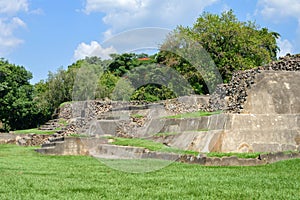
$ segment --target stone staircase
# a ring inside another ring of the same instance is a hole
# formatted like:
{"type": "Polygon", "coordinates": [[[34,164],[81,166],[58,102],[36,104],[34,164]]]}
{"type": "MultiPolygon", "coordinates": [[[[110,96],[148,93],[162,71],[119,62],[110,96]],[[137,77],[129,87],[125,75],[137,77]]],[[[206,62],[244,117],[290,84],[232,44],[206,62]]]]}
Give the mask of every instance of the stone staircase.
{"type": "Polygon", "coordinates": [[[62,135],[66,129],[66,126],[68,125],[63,125],[65,124],[61,123],[60,119],[52,119],[50,120],[43,125],[42,125],[37,129],[44,131],[55,131],[56,133],[56,135],[62,135]]]}
{"type": "Polygon", "coordinates": [[[59,123],[59,119],[53,119],[51,120],[50,120],[43,125],[40,126],[39,129],[40,130],[48,131],[57,129],[57,128],[61,127],[61,124],[59,123]]]}
{"type": "Polygon", "coordinates": [[[89,155],[101,159],[159,159],[173,161],[177,160],[181,157],[179,154],[160,152],[149,151],[148,149],[140,147],[124,146],[113,145],[108,143],[108,139],[102,138],[83,138],[66,137],[62,138],[57,138],[50,140],[50,143],[44,143],[40,149],[36,149],[35,151],[43,154],[54,155],[89,155]]]}
{"type": "Polygon", "coordinates": [[[64,139],[66,138],[62,137],[58,137],[60,138],[55,138],[47,140],[50,142],[42,144],[40,149],[36,149],[37,152],[44,154],[55,154],[55,153],[59,147],[60,146],[64,144],[64,139]]]}

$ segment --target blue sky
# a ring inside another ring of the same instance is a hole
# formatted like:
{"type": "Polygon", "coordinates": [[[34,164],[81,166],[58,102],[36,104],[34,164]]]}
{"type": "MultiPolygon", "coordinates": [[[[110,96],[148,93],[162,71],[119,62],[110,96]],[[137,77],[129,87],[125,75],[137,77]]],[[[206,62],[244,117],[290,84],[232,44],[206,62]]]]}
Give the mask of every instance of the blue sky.
{"type": "Polygon", "coordinates": [[[173,30],[177,25],[191,26],[203,11],[220,14],[224,10],[233,9],[239,20],[244,21],[249,20],[254,21],[262,27],[266,27],[273,31],[280,33],[282,37],[277,41],[281,49],[280,55],[300,52],[300,0],[294,0],[173,0],[0,0],[0,57],[7,59],[12,63],[23,66],[34,74],[33,83],[47,78],[48,71],[54,72],[60,67],[66,67],[77,60],[86,56],[99,56],[106,59],[109,54],[118,51],[112,46],[102,45],[117,34],[137,28],[156,27],[173,30]]]}

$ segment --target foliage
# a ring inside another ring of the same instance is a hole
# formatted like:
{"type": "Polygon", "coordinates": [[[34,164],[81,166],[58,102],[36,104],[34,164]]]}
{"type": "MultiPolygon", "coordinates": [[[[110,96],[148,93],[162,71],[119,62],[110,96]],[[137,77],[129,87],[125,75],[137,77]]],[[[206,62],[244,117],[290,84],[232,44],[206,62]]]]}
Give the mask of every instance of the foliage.
{"type": "MultiPolygon", "coordinates": [[[[114,75],[115,77],[119,77],[118,81],[121,81],[117,85],[114,81],[116,88],[113,92],[112,98],[116,100],[132,100],[155,101],[177,97],[173,91],[175,85],[180,87],[183,84],[172,84],[175,82],[174,80],[181,80],[173,78],[173,81],[168,77],[169,75],[167,70],[156,64],[156,55],[150,56],[146,54],[125,53],[120,55],[114,54],[112,56],[113,60],[108,67],[108,71],[114,75]]],[[[185,91],[182,87],[176,91],[185,91]]]]}
{"type": "Polygon", "coordinates": [[[120,55],[116,54],[112,54],[111,56],[113,60],[109,64],[107,69],[116,76],[121,77],[125,74],[129,72],[131,70],[141,65],[145,65],[150,64],[155,62],[155,61],[153,57],[154,56],[150,57],[146,54],[125,53],[124,53],[120,55]],[[149,58],[149,60],[143,60],[140,58],[149,58]]]}
{"type": "MultiPolygon", "coordinates": [[[[0,175],[1,179],[0,186],[0,199],[118,199],[234,199],[299,199],[300,159],[284,161],[268,165],[251,167],[207,167],[196,165],[191,165],[180,163],[174,163],[163,169],[149,173],[125,173],[111,169],[95,158],[86,156],[50,156],[40,155],[33,151],[34,147],[23,147],[11,145],[0,145],[0,175]]],[[[125,164],[124,161],[120,160],[120,164],[125,164]]],[[[125,162],[133,162],[133,160],[128,160],[125,162]]]]}
{"type": "MultiPolygon", "coordinates": [[[[170,49],[186,47],[186,40],[182,40],[183,35],[200,44],[209,54],[213,60],[222,77],[225,82],[227,82],[231,79],[232,71],[248,69],[266,64],[272,60],[276,60],[276,55],[279,48],[276,43],[276,39],[280,36],[278,33],[269,31],[267,28],[261,28],[253,22],[240,22],[234,14],[232,10],[223,12],[220,16],[218,15],[207,13],[200,15],[193,27],[186,27],[178,26],[173,32],[162,46],[161,50],[172,48],[170,49]]],[[[187,77],[193,63],[189,63],[167,52],[162,51],[162,62],[166,62],[173,67],[177,68],[187,77]]],[[[200,75],[198,74],[196,79],[201,79],[200,75]]],[[[199,82],[203,85],[203,80],[199,82]]],[[[196,56],[196,54],[191,55],[196,56]]]]}
{"type": "Polygon", "coordinates": [[[95,99],[97,95],[96,94],[97,82],[107,64],[107,61],[101,61],[101,59],[96,57],[85,58],[85,59],[76,61],[76,62],[69,66],[67,70],[62,69],[64,68],[59,68],[56,73],[49,72],[48,77],[46,81],[41,81],[35,85],[35,99],[40,108],[43,110],[44,115],[46,115],[49,119],[55,110],[60,107],[62,103],[69,102],[73,100],[82,100],[95,99]]]}
{"type": "Polygon", "coordinates": [[[105,71],[99,79],[98,84],[96,95],[96,97],[97,99],[112,98],[112,94],[119,79],[119,78],[112,73],[108,71],[105,71]]]}
{"type": "Polygon", "coordinates": [[[11,130],[22,128],[26,128],[35,125],[38,114],[36,111],[37,106],[33,103],[33,88],[29,81],[32,77],[31,73],[27,71],[24,67],[11,64],[3,59],[0,59],[0,120],[4,124],[4,128],[6,131],[11,130]]]}
{"type": "Polygon", "coordinates": [[[168,67],[164,67],[160,65],[151,63],[153,64],[144,65],[144,64],[131,70],[127,73],[125,77],[131,84],[136,91],[132,94],[131,100],[136,100],[155,101],[173,98],[186,95],[193,93],[192,89],[188,82],[180,76],[176,70],[168,67]]]}

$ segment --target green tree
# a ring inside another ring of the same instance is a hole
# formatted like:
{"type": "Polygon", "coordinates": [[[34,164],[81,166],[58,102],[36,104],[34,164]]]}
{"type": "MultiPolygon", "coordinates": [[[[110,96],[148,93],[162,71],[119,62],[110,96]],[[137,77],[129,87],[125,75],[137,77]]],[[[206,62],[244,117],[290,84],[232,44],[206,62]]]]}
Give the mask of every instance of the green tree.
{"type": "MultiPolygon", "coordinates": [[[[228,82],[231,78],[233,71],[248,69],[266,64],[275,59],[279,49],[276,43],[276,39],[280,36],[278,33],[269,31],[267,28],[261,28],[253,22],[250,21],[246,22],[242,22],[237,19],[232,10],[230,10],[218,15],[207,13],[202,14],[197,20],[193,27],[186,27],[178,26],[173,32],[162,46],[162,49],[174,45],[180,48],[185,45],[185,40],[174,40],[182,35],[186,35],[193,40],[198,43],[208,52],[215,63],[224,81],[228,82]],[[174,41],[180,41],[178,44],[178,42],[174,44],[174,41]]],[[[173,64],[182,71],[186,76],[192,70],[184,70],[185,66],[191,67],[184,60],[173,64]]],[[[168,61],[172,60],[172,55],[167,54],[168,58],[164,58],[168,61]]],[[[197,79],[201,77],[198,75],[197,79]]]]}
{"type": "Polygon", "coordinates": [[[13,130],[17,129],[31,127],[34,123],[34,105],[32,96],[33,92],[33,88],[28,81],[32,78],[32,74],[23,67],[14,65],[3,59],[0,59],[0,120],[4,125],[4,130],[13,130]]]}
{"type": "Polygon", "coordinates": [[[105,71],[99,79],[97,88],[96,93],[96,97],[97,99],[112,98],[112,93],[119,79],[119,77],[115,76],[115,75],[108,71],[105,71]]]}
{"type": "Polygon", "coordinates": [[[49,117],[54,113],[61,104],[68,101],[77,100],[82,100],[95,99],[96,95],[96,90],[97,82],[99,78],[103,72],[106,67],[107,69],[108,61],[103,61],[97,57],[89,57],[77,61],[71,65],[66,70],[61,67],[54,73],[49,71],[48,77],[46,81],[41,81],[35,85],[35,93],[34,98],[37,105],[39,105],[40,111],[49,117]]]}

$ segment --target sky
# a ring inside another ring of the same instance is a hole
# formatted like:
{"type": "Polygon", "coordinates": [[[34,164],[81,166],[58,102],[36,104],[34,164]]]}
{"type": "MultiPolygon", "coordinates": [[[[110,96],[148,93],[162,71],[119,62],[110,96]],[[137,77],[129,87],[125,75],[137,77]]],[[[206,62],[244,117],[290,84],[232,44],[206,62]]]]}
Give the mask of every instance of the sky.
{"type": "MultiPolygon", "coordinates": [[[[47,78],[49,71],[54,72],[61,67],[66,68],[77,60],[90,56],[98,56],[105,60],[112,53],[121,53],[111,40],[121,34],[130,43],[133,38],[122,33],[152,27],[163,30],[161,33],[174,29],[177,25],[192,26],[195,21],[204,11],[216,14],[232,9],[240,21],[254,21],[262,27],[266,27],[270,30],[280,33],[281,37],[277,41],[280,48],[279,57],[289,53],[300,53],[300,0],[294,0],[171,0],[0,0],[0,57],[7,59],[11,63],[23,66],[33,74],[32,84],[47,78]]],[[[140,34],[139,30],[130,33],[140,34]]],[[[162,36],[153,38],[161,40],[162,36]]],[[[135,39],[135,43],[142,40],[135,39]]],[[[157,47],[160,42],[157,40],[157,47]]],[[[138,34],[134,38],[139,38],[138,34]]],[[[154,37],[155,33],[151,33],[154,37]]]]}

